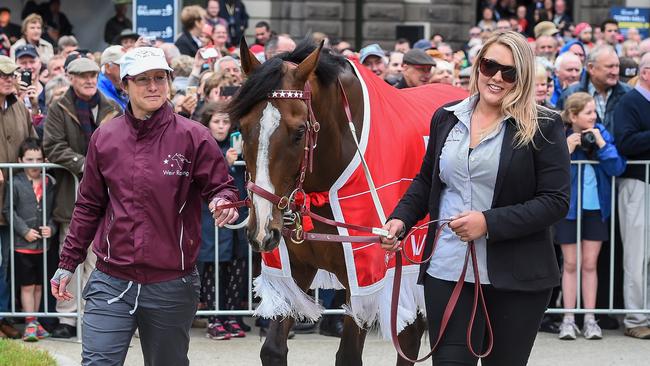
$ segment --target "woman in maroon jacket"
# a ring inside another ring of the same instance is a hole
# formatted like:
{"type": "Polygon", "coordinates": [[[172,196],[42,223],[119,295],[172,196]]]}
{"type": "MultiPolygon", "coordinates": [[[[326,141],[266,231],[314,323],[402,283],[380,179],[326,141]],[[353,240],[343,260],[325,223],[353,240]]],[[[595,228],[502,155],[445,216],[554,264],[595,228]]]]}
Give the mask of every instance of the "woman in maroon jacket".
{"type": "Polygon", "coordinates": [[[58,299],[73,300],[66,288],[72,273],[85,256],[89,244],[97,257],[97,270],[93,272],[83,294],[86,303],[83,321],[83,365],[123,364],[134,329],[139,329],[145,364],[188,365],[189,331],[198,301],[200,283],[195,265],[199,250],[202,200],[208,201],[218,226],[237,220],[237,210],[233,208],[221,210],[218,206],[239,199],[224,159],[214,139],[204,126],[173,113],[167,100],[170,84],[170,70],[162,51],[156,48],[143,47],[130,50],[121,60],[121,78],[130,100],[126,113],[97,129],[91,138],[70,229],[61,254],[59,268],[52,279],[52,293],[58,299]]]}

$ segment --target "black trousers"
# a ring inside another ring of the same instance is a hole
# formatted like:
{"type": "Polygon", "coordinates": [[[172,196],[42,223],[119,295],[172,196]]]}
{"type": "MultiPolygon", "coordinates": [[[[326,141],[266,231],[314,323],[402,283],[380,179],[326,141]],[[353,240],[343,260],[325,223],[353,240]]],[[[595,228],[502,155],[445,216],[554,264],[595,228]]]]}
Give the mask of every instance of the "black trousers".
{"type": "MultiPolygon", "coordinates": [[[[551,289],[538,292],[527,292],[499,290],[490,285],[483,285],[483,291],[494,335],[494,345],[491,353],[481,361],[483,366],[513,366],[526,365],[542,318],[551,294],[551,289]]],[[[469,351],[467,344],[467,329],[470,319],[474,293],[474,283],[466,283],[461,292],[458,302],[449,322],[442,340],[433,357],[433,366],[459,365],[477,365],[478,360],[469,351]]],[[[456,283],[437,279],[426,274],[424,283],[425,297],[430,344],[432,347],[437,339],[442,315],[456,283]]],[[[486,323],[479,302],[479,307],[472,332],[472,344],[475,352],[482,353],[487,345],[486,323]]]]}

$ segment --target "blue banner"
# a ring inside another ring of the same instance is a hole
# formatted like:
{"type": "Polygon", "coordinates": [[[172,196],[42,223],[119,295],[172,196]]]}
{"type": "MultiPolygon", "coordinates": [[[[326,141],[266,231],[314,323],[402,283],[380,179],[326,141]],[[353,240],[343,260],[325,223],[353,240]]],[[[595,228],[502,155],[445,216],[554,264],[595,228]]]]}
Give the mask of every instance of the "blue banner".
{"type": "Polygon", "coordinates": [[[612,18],[618,21],[621,33],[625,36],[627,35],[627,30],[631,28],[637,28],[642,38],[646,38],[650,36],[649,26],[650,28],[650,8],[639,8],[617,7],[610,7],[610,14],[612,18]]]}
{"type": "Polygon", "coordinates": [[[134,14],[134,28],[137,33],[142,36],[154,37],[157,39],[161,39],[167,42],[173,43],[175,36],[178,31],[177,26],[178,0],[133,0],[134,14]]]}

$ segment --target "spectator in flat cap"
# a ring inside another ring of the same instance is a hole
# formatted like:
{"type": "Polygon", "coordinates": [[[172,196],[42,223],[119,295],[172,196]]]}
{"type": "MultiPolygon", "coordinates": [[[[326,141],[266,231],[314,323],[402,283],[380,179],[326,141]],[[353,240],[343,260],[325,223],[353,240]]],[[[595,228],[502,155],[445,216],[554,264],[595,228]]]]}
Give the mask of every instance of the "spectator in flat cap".
{"type": "Polygon", "coordinates": [[[558,49],[558,42],[555,36],[559,32],[555,24],[549,21],[544,21],[537,24],[534,29],[535,35],[535,54],[536,56],[545,58],[552,63],[554,62],[558,49]]]}
{"type": "Polygon", "coordinates": [[[123,92],[120,77],[120,60],[124,53],[122,47],[117,45],[106,47],[101,56],[101,71],[98,78],[98,89],[108,98],[116,102],[124,109],[125,109],[128,102],[128,96],[123,92]]]}
{"type": "Polygon", "coordinates": [[[387,63],[385,51],[377,44],[372,44],[365,47],[360,50],[360,61],[363,65],[369,69],[379,77],[383,79],[385,75],[387,67],[387,63]]]}
{"type": "Polygon", "coordinates": [[[431,71],[432,67],[436,66],[436,61],[424,51],[421,49],[415,48],[410,50],[404,55],[403,62],[403,78],[396,86],[396,88],[401,89],[419,86],[429,83],[431,76],[431,71]]]}
{"type": "MultiPolygon", "coordinates": [[[[100,124],[122,113],[122,109],[118,104],[102,95],[97,88],[97,80],[100,68],[94,61],[85,57],[80,57],[69,62],[65,69],[71,85],[66,94],[52,105],[46,118],[43,142],[44,152],[50,162],[61,165],[67,169],[57,169],[54,173],[59,186],[56,198],[57,205],[53,212],[53,218],[59,225],[60,240],[62,244],[68,231],[75,200],[75,181],[73,174],[79,177],[83,173],[86,154],[91,135],[100,124]]],[[[53,330],[52,336],[56,338],[72,338],[76,333],[76,318],[61,317],[59,326],[53,330]]],[[[88,256],[82,259],[82,282],[83,286],[95,265],[96,257],[89,251],[88,256]]],[[[61,313],[75,312],[77,308],[77,301],[57,301],[56,310],[61,313]]]]}

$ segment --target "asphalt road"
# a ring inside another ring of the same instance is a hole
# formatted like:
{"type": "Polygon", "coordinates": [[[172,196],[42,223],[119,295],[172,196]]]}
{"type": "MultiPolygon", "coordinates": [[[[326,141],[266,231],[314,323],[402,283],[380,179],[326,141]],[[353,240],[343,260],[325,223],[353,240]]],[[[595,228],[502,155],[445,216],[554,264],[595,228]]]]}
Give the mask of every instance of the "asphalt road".
{"type": "MultiPolygon", "coordinates": [[[[589,341],[582,338],[575,341],[560,341],[554,335],[539,333],[528,365],[579,366],[608,366],[612,365],[629,366],[644,366],[650,364],[650,340],[638,340],[624,336],[621,331],[604,331],[604,339],[589,341]]],[[[259,353],[263,340],[256,333],[249,333],[245,338],[217,341],[205,338],[203,329],[192,329],[189,357],[191,365],[220,365],[239,366],[260,365],[259,353]]],[[[289,341],[289,365],[329,366],[334,365],[334,358],[338,345],[338,339],[314,334],[300,335],[289,341]]],[[[365,365],[394,365],[396,354],[391,343],[379,339],[376,335],[369,335],[366,342],[363,359],[365,365]]],[[[56,355],[61,366],[80,365],[81,344],[71,341],[62,341],[49,339],[33,344],[33,346],[46,349],[56,355]]],[[[127,356],[126,366],[142,366],[143,362],[138,339],[134,338],[127,356]]],[[[423,345],[428,345],[428,339],[423,339],[423,345]]]]}

